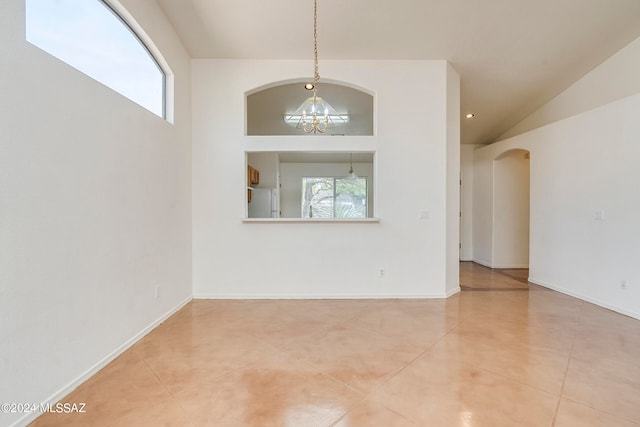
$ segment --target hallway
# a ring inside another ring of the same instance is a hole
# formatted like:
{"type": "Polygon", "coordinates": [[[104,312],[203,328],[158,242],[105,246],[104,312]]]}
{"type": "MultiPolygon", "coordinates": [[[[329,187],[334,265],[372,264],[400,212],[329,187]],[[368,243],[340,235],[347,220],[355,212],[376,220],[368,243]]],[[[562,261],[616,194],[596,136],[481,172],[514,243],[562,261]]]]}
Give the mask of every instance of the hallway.
{"type": "Polygon", "coordinates": [[[460,262],[460,286],[463,291],[485,291],[490,290],[494,291],[507,290],[522,290],[545,289],[527,282],[529,269],[492,269],[473,262],[460,262]]]}

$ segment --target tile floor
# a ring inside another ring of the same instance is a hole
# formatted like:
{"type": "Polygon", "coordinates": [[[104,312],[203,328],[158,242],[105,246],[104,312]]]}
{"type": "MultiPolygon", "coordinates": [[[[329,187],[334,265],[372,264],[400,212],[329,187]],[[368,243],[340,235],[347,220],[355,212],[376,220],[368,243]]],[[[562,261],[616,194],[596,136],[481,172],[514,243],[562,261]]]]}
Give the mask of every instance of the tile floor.
{"type": "Polygon", "coordinates": [[[277,426],[281,427],[506,426],[607,426],[640,426],[640,322],[567,296],[523,283],[523,272],[493,271],[468,263],[462,263],[461,280],[467,290],[446,300],[361,300],[193,301],[64,399],[63,402],[86,402],[86,413],[72,415],[44,414],[31,426],[277,426]]]}

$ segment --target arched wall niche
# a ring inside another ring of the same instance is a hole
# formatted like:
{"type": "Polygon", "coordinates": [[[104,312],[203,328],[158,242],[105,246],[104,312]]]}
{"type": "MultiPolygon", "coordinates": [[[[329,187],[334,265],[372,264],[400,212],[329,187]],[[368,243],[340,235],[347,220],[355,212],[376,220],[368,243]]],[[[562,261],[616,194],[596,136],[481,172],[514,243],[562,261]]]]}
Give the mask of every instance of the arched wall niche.
{"type": "MultiPolygon", "coordinates": [[[[285,114],[294,112],[312,93],[305,90],[303,86],[309,79],[296,79],[270,83],[246,92],[246,135],[252,136],[297,135],[305,134],[303,130],[287,125],[284,120],[285,114]]],[[[318,95],[326,100],[339,114],[349,114],[349,122],[329,130],[326,134],[337,135],[372,136],[374,132],[374,96],[372,92],[349,83],[323,79],[317,86],[318,95]]]]}

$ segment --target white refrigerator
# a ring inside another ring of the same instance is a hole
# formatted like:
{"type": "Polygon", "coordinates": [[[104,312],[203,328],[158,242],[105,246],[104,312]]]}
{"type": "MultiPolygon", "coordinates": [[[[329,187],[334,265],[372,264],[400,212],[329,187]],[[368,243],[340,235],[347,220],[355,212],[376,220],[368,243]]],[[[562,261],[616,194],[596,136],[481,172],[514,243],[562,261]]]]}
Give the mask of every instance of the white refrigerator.
{"type": "Polygon", "coordinates": [[[278,193],[275,188],[252,188],[251,200],[248,204],[248,218],[279,218],[279,206],[278,193]]]}

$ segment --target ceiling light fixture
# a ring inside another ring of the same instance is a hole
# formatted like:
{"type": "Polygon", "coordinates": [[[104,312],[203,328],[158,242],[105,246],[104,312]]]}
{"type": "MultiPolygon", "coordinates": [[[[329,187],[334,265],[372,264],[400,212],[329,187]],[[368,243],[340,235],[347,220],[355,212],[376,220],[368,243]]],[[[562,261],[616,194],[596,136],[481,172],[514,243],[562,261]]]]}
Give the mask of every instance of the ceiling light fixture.
{"type": "Polygon", "coordinates": [[[324,133],[329,129],[348,122],[349,120],[347,114],[338,114],[334,108],[326,101],[317,95],[317,88],[320,78],[318,60],[317,31],[317,0],[314,0],[314,31],[313,35],[314,39],[314,80],[304,85],[305,90],[313,91],[313,96],[307,98],[293,114],[285,114],[284,119],[288,125],[303,129],[305,133],[324,133]]]}

